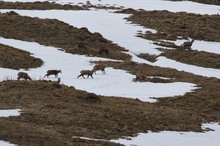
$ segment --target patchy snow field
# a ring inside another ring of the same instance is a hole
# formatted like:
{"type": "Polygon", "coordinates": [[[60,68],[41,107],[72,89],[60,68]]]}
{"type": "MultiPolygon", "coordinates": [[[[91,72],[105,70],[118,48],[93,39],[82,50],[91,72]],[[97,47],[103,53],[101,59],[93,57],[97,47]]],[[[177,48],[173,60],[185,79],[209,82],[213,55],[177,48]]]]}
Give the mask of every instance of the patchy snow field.
{"type": "Polygon", "coordinates": [[[120,7],[137,9],[154,10],[168,10],[172,12],[187,11],[187,12],[205,14],[218,14],[220,11],[219,6],[208,5],[196,3],[188,1],[178,2],[172,2],[164,0],[3,0],[4,1],[10,1],[14,2],[19,1],[23,2],[38,1],[48,1],[63,4],[75,4],[73,5],[82,4],[86,4],[87,1],[88,1],[93,5],[113,6],[120,7]]]}
{"type": "MultiPolygon", "coordinates": [[[[111,68],[106,68],[106,74],[102,75],[99,71],[95,74],[93,79],[88,79],[86,80],[82,78],[76,79],[79,74],[80,70],[88,69],[92,69],[94,65],[90,63],[90,61],[105,60],[107,59],[92,57],[87,57],[80,55],[74,55],[63,52],[58,50],[58,48],[50,47],[43,46],[36,43],[30,42],[26,42],[17,40],[0,38],[0,43],[12,46],[33,53],[35,58],[40,58],[44,61],[44,65],[40,68],[32,69],[27,72],[34,79],[42,79],[48,69],[61,69],[63,73],[59,75],[61,78],[61,82],[66,85],[73,86],[77,89],[85,90],[91,92],[101,95],[110,96],[115,96],[131,98],[137,98],[141,100],[151,102],[156,100],[150,97],[163,97],[179,95],[184,95],[185,93],[195,89],[195,85],[190,83],[177,82],[175,83],[164,83],[136,82],[131,81],[136,77],[122,70],[118,70],[111,68]],[[171,90],[175,88],[177,90],[171,90]],[[160,89],[160,91],[156,90],[160,89]]],[[[13,70],[1,68],[0,69],[3,79],[8,77],[16,80],[18,70],[13,70]]],[[[54,77],[50,77],[50,79],[54,79],[54,77]]]]}
{"type": "MultiPolygon", "coordinates": [[[[194,84],[181,82],[173,83],[152,83],[148,82],[144,83],[136,83],[132,82],[134,76],[122,70],[118,70],[111,68],[106,69],[107,74],[105,75],[98,73],[94,75],[94,79],[76,79],[81,69],[90,69],[94,66],[89,61],[102,60],[107,60],[103,58],[88,57],[81,55],[74,55],[63,52],[53,47],[40,45],[34,42],[28,42],[10,39],[0,38],[0,43],[8,45],[28,51],[34,54],[34,56],[42,59],[45,64],[39,68],[29,70],[28,72],[33,79],[39,79],[43,77],[48,69],[61,69],[63,73],[59,75],[61,78],[61,83],[83,90],[101,95],[110,96],[117,96],[129,98],[138,98],[143,101],[152,102],[156,101],[150,97],[162,97],[179,95],[183,95],[187,92],[191,92],[196,88],[194,84]]],[[[92,32],[99,32],[106,38],[121,46],[126,48],[133,57],[134,61],[162,67],[169,67],[204,76],[220,78],[220,70],[200,67],[181,63],[161,56],[155,63],[150,63],[139,58],[136,55],[140,53],[158,54],[160,53],[152,42],[135,37],[138,31],[146,32],[146,28],[128,23],[123,19],[130,15],[124,14],[116,14],[109,10],[72,11],[54,10],[41,11],[17,10],[13,10],[21,15],[33,17],[48,18],[58,19],[76,27],[86,27],[92,32]]],[[[154,133],[150,132],[145,134],[141,133],[136,137],[129,140],[124,139],[114,140],[113,141],[129,146],[133,145],[142,146],[150,145],[159,146],[169,145],[170,146],[193,146],[197,145],[204,146],[218,146],[220,142],[219,138],[220,134],[220,126],[215,123],[210,124],[206,124],[203,126],[216,130],[204,133],[184,132],[174,132],[166,131],[158,133],[154,133]]],[[[168,10],[173,12],[182,11],[203,14],[216,14],[220,12],[220,6],[206,5],[187,1],[183,2],[171,2],[159,0],[89,0],[93,5],[100,4],[108,6],[121,6],[128,8],[151,10],[168,10]]],[[[196,41],[191,48],[219,54],[220,43],[196,41]]],[[[0,80],[4,80],[8,78],[16,79],[18,70],[0,68],[1,75],[0,80]]],[[[71,3],[76,4],[80,2],[84,3],[88,0],[57,0],[54,2],[64,4],[71,3]]],[[[26,2],[32,0],[4,0],[7,1],[19,1],[26,2]]],[[[11,10],[0,10],[0,12],[6,12],[11,10]]],[[[178,40],[176,43],[180,43],[178,40]]],[[[52,76],[50,79],[54,79],[52,76]]]]}

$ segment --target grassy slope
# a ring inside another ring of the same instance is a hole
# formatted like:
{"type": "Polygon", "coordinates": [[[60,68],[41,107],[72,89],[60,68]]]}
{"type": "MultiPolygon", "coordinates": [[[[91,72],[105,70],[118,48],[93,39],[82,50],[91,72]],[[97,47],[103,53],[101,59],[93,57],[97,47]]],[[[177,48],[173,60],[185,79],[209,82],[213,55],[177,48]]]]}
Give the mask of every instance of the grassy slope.
{"type": "Polygon", "coordinates": [[[40,43],[40,44],[52,46],[64,49],[67,52],[75,54],[82,54],[90,56],[99,56],[107,58],[118,59],[125,60],[130,59],[130,56],[120,51],[127,51],[123,48],[122,48],[108,40],[102,37],[102,35],[98,33],[93,33],[89,32],[87,28],[81,28],[79,29],[68,24],[54,19],[41,19],[37,18],[25,17],[19,15],[13,12],[9,12],[11,13],[6,13],[0,14],[0,33],[1,37],[18,39],[28,41],[32,41],[40,43]],[[107,54],[98,54],[100,48],[107,48],[110,52],[107,54]],[[78,47],[79,44],[83,44],[87,47],[78,47]]]}
{"type": "Polygon", "coordinates": [[[44,62],[40,59],[32,57],[30,53],[25,51],[19,50],[15,48],[1,44],[0,45],[0,57],[1,55],[0,62],[0,67],[6,68],[17,69],[17,70],[22,68],[24,69],[40,67],[43,63],[44,62]]]}
{"type": "MultiPolygon", "coordinates": [[[[19,108],[24,112],[18,117],[0,118],[0,138],[21,145],[95,145],[117,145],[106,142],[97,142],[77,139],[73,139],[72,136],[81,136],[95,138],[117,138],[121,136],[131,135],[149,130],[156,131],[164,130],[187,131],[201,131],[201,124],[205,122],[220,122],[220,111],[219,107],[220,103],[220,90],[219,79],[213,78],[207,78],[184,72],[180,72],[173,69],[154,67],[127,61],[125,62],[107,62],[108,66],[126,70],[134,74],[139,71],[144,71],[150,76],[161,76],[171,78],[170,82],[177,81],[181,81],[194,83],[201,87],[194,92],[181,96],[160,99],[160,101],[154,104],[144,103],[138,100],[127,99],[115,97],[103,97],[92,94],[59,84],[55,82],[37,81],[8,81],[0,82],[0,108],[4,109],[19,108]]],[[[123,50],[123,48],[119,48],[103,38],[98,34],[93,34],[84,28],[79,30],[64,23],[56,20],[41,20],[36,18],[22,17],[12,12],[8,14],[0,14],[0,24],[0,35],[4,37],[15,38],[30,41],[35,41],[44,44],[64,48],[66,51],[79,54],[83,54],[87,51],[78,50],[74,46],[84,40],[91,49],[88,54],[93,55],[98,51],[95,46],[106,45],[113,50],[118,58],[122,57],[120,53],[114,50],[123,50]],[[71,35],[74,39],[74,41],[64,35],[71,35]],[[62,41],[58,38],[62,35],[62,41]],[[52,34],[55,30],[56,35],[52,34]],[[25,31],[27,28],[30,32],[25,31]]],[[[111,55],[104,57],[112,58],[111,55]]],[[[126,56],[123,58],[127,59],[130,57],[126,56]]]]}

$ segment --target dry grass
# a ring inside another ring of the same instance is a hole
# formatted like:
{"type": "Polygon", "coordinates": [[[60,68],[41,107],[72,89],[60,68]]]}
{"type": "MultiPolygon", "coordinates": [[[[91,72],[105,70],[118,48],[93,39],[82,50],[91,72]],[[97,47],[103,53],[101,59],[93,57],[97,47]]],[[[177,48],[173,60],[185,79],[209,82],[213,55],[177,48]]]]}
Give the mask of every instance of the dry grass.
{"type": "Polygon", "coordinates": [[[11,38],[28,41],[32,41],[37,42],[44,45],[52,46],[64,49],[67,53],[80,54],[91,56],[98,56],[108,58],[125,60],[130,59],[130,56],[120,51],[126,51],[125,49],[119,46],[104,38],[103,38],[101,34],[96,32],[94,33],[89,32],[87,28],[81,28],[79,29],[68,24],[54,19],[44,19],[34,18],[21,16],[13,12],[9,12],[11,13],[6,13],[0,14],[0,32],[1,36],[7,38],[11,38]],[[100,54],[98,53],[101,48],[108,48],[109,52],[108,54],[100,54]],[[81,43],[86,47],[78,47],[81,43]]]}
{"type": "Polygon", "coordinates": [[[135,11],[131,9],[120,11],[123,13],[129,13],[133,14],[128,19],[128,20],[133,22],[134,23],[139,24],[148,28],[156,29],[159,32],[155,34],[153,33],[148,33],[142,36],[144,38],[154,40],[162,39],[171,40],[175,40],[178,36],[182,36],[184,38],[188,38],[188,37],[199,40],[214,41],[220,41],[220,24],[220,16],[216,14],[217,15],[205,15],[195,14],[183,12],[179,12],[175,13],[167,11],[145,11],[143,10],[139,11],[135,11]]]}
{"type": "Polygon", "coordinates": [[[35,58],[31,56],[30,57],[31,53],[25,51],[19,50],[15,48],[8,46],[0,44],[0,67],[6,68],[17,69],[17,70],[22,68],[25,69],[40,67],[43,63],[43,61],[41,59],[35,58]]]}
{"type": "Polygon", "coordinates": [[[157,57],[159,57],[155,55],[151,55],[147,53],[142,53],[138,55],[138,57],[142,58],[148,61],[153,62],[157,61],[157,57]]]}
{"type": "MultiPolygon", "coordinates": [[[[109,142],[91,141],[72,138],[72,136],[80,136],[101,139],[109,139],[132,135],[140,132],[169,130],[180,131],[202,131],[201,124],[205,122],[220,122],[220,80],[215,78],[208,78],[168,68],[163,68],[141,64],[129,61],[130,56],[120,53],[124,49],[103,38],[99,33],[91,33],[85,28],[78,29],[65,23],[55,20],[33,18],[20,16],[13,12],[5,14],[0,14],[0,36],[4,37],[38,42],[42,44],[63,48],[67,52],[78,54],[86,54],[90,56],[96,56],[99,49],[106,46],[110,51],[110,54],[104,54],[106,58],[122,59],[127,61],[121,62],[104,62],[108,66],[125,70],[133,74],[140,72],[145,72],[147,76],[156,76],[170,78],[167,80],[156,78],[145,80],[152,82],[173,82],[177,81],[186,82],[197,84],[199,88],[193,92],[182,96],[170,97],[159,99],[158,103],[145,103],[138,100],[115,97],[108,97],[100,96],[53,82],[43,81],[14,81],[12,80],[0,82],[0,108],[5,109],[18,108],[22,109],[22,114],[18,117],[0,118],[0,135],[1,139],[24,146],[35,145],[63,145],[72,146],[76,145],[87,146],[100,146],[104,145],[109,146],[118,145],[109,142]],[[75,47],[80,43],[84,42],[88,50],[85,50],[75,47]]],[[[214,25],[212,19],[216,17],[216,22],[220,19],[216,16],[201,16],[192,14],[163,12],[154,11],[152,12],[136,12],[130,9],[129,12],[136,13],[131,17],[137,17],[132,19],[143,25],[146,23],[144,18],[149,15],[146,21],[156,29],[167,34],[161,33],[152,40],[164,39],[164,36],[174,39],[179,35],[178,29],[181,23],[180,17],[187,21],[187,27],[189,16],[191,20],[197,17],[204,26],[214,25]],[[170,24],[175,31],[169,30],[168,25],[158,18],[165,18],[164,21],[169,21],[168,17],[173,19],[170,24]],[[206,20],[208,24],[203,24],[206,20]]],[[[163,55],[178,59],[182,59],[187,55],[199,57],[204,56],[200,61],[208,67],[212,66],[218,60],[218,56],[202,52],[191,51],[175,52],[169,52],[165,50],[163,55]],[[206,61],[207,56],[210,60],[206,61]]],[[[216,32],[215,38],[211,32],[209,36],[203,36],[205,40],[209,39],[216,40],[220,38],[216,32]]],[[[156,56],[151,56],[147,54],[140,55],[150,61],[155,61],[156,56]]],[[[197,37],[186,31],[185,30],[184,37],[197,37]]],[[[20,59],[23,53],[19,52],[14,57],[20,59]]],[[[6,54],[12,54],[18,50],[13,49],[6,54]]],[[[12,61],[12,66],[5,66],[12,68],[17,65],[12,61]]],[[[27,58],[31,63],[33,63],[34,59],[27,58]]],[[[5,60],[11,61],[11,58],[6,57],[5,60]]],[[[162,44],[172,46],[174,44],[162,44]]],[[[0,65],[4,62],[0,60],[0,65]]],[[[196,26],[192,28],[196,29],[196,26]]]]}
{"type": "MultiPolygon", "coordinates": [[[[4,109],[11,108],[19,108],[23,110],[23,114],[19,117],[3,118],[0,119],[0,125],[1,129],[0,136],[4,139],[15,143],[27,145],[31,143],[38,144],[58,145],[59,144],[71,145],[78,144],[85,145],[87,144],[92,145],[95,143],[88,141],[79,141],[79,139],[72,139],[71,136],[78,136],[102,139],[110,139],[128,135],[132,135],[139,132],[171,130],[178,131],[202,131],[201,124],[205,122],[216,122],[220,121],[220,88],[219,79],[203,77],[184,72],[180,72],[173,69],[155,67],[143,64],[137,64],[133,62],[104,62],[109,66],[129,71],[133,73],[138,70],[146,72],[148,76],[160,76],[173,79],[169,81],[181,81],[194,83],[201,87],[194,92],[182,96],[178,96],[170,98],[162,98],[156,103],[145,103],[137,100],[122,98],[98,96],[97,95],[77,90],[73,87],[68,87],[55,82],[41,81],[5,81],[0,83],[0,107],[4,109]],[[8,126],[12,124],[13,122],[13,126],[8,126]]],[[[103,145],[103,142],[96,142],[95,144],[103,145]]]]}
{"type": "MultiPolygon", "coordinates": [[[[15,143],[27,145],[31,143],[38,145],[40,144],[59,145],[57,144],[68,145],[80,144],[85,145],[86,142],[90,145],[94,143],[87,141],[81,142],[77,139],[72,139],[71,136],[78,136],[102,139],[109,139],[116,138],[127,135],[132,135],[139,132],[143,132],[149,130],[155,131],[166,130],[177,130],[186,131],[190,130],[197,131],[201,131],[200,126],[201,122],[202,122],[200,114],[196,114],[191,110],[168,106],[163,105],[163,106],[140,102],[139,100],[126,99],[114,97],[108,98],[95,95],[92,95],[92,100],[87,97],[91,97],[91,94],[69,87],[52,82],[34,81],[8,81],[0,83],[1,100],[0,107],[5,109],[10,108],[21,108],[23,112],[20,117],[0,118],[0,126],[1,128],[0,137],[15,143]],[[97,100],[93,100],[95,96],[97,100]]],[[[103,142],[95,142],[99,144],[103,144],[103,142]]]]}
{"type": "Polygon", "coordinates": [[[38,2],[40,1],[36,2],[8,2],[0,1],[0,9],[20,9],[25,10],[23,9],[30,10],[34,10],[32,9],[39,10],[43,10],[56,9],[73,10],[83,10],[87,9],[86,7],[82,7],[75,5],[62,5],[48,2],[44,1],[46,2],[38,2]]]}
{"type": "Polygon", "coordinates": [[[202,51],[192,50],[188,51],[184,50],[179,50],[167,49],[163,49],[163,53],[161,55],[171,59],[176,60],[183,63],[190,64],[203,67],[209,68],[213,68],[220,69],[220,55],[206,52],[202,51]]]}

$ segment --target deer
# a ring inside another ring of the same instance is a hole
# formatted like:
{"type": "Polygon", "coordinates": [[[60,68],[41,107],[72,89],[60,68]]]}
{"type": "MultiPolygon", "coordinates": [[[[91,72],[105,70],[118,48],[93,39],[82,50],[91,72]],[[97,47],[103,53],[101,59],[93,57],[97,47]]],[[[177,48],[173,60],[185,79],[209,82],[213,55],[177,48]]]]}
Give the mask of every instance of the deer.
{"type": "Polygon", "coordinates": [[[81,76],[85,79],[84,75],[87,75],[87,78],[89,78],[89,75],[92,79],[94,77],[92,76],[94,72],[94,70],[82,70],[81,69],[80,74],[77,78],[81,77],[81,76]]]}
{"type": "Polygon", "coordinates": [[[88,48],[85,43],[80,43],[78,44],[77,45],[78,50],[79,49],[88,50],[88,48]]]}
{"type": "Polygon", "coordinates": [[[105,69],[107,66],[103,64],[98,64],[93,67],[93,70],[96,74],[96,71],[100,70],[101,72],[102,70],[102,74],[106,74],[105,69]]]}
{"type": "Polygon", "coordinates": [[[146,75],[145,74],[141,72],[142,73],[137,73],[136,76],[135,81],[145,81],[146,79],[146,75]]]}
{"type": "Polygon", "coordinates": [[[46,75],[43,77],[47,77],[45,76],[49,77],[51,75],[55,75],[56,78],[58,75],[58,73],[62,73],[62,71],[60,70],[48,70],[46,75]]]}
{"type": "Polygon", "coordinates": [[[188,50],[186,49],[191,50],[191,47],[194,41],[194,40],[189,41],[191,42],[184,42],[181,46],[182,48],[188,50]]]}
{"type": "Polygon", "coordinates": [[[18,75],[17,80],[23,79],[28,80],[33,80],[31,78],[27,73],[23,72],[19,72],[17,75],[17,77],[18,75]]]}
{"type": "Polygon", "coordinates": [[[104,54],[109,54],[109,50],[106,48],[103,48],[99,49],[98,55],[99,53],[99,55],[104,54]]]}

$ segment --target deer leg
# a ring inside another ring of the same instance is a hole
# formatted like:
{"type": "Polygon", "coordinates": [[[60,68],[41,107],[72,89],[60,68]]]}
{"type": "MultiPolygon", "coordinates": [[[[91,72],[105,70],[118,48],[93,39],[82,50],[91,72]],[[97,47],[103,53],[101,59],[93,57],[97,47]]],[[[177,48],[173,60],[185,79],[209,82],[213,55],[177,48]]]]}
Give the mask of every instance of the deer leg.
{"type": "Polygon", "coordinates": [[[83,78],[85,77],[80,74],[77,78],[79,78],[81,75],[83,78]]]}

